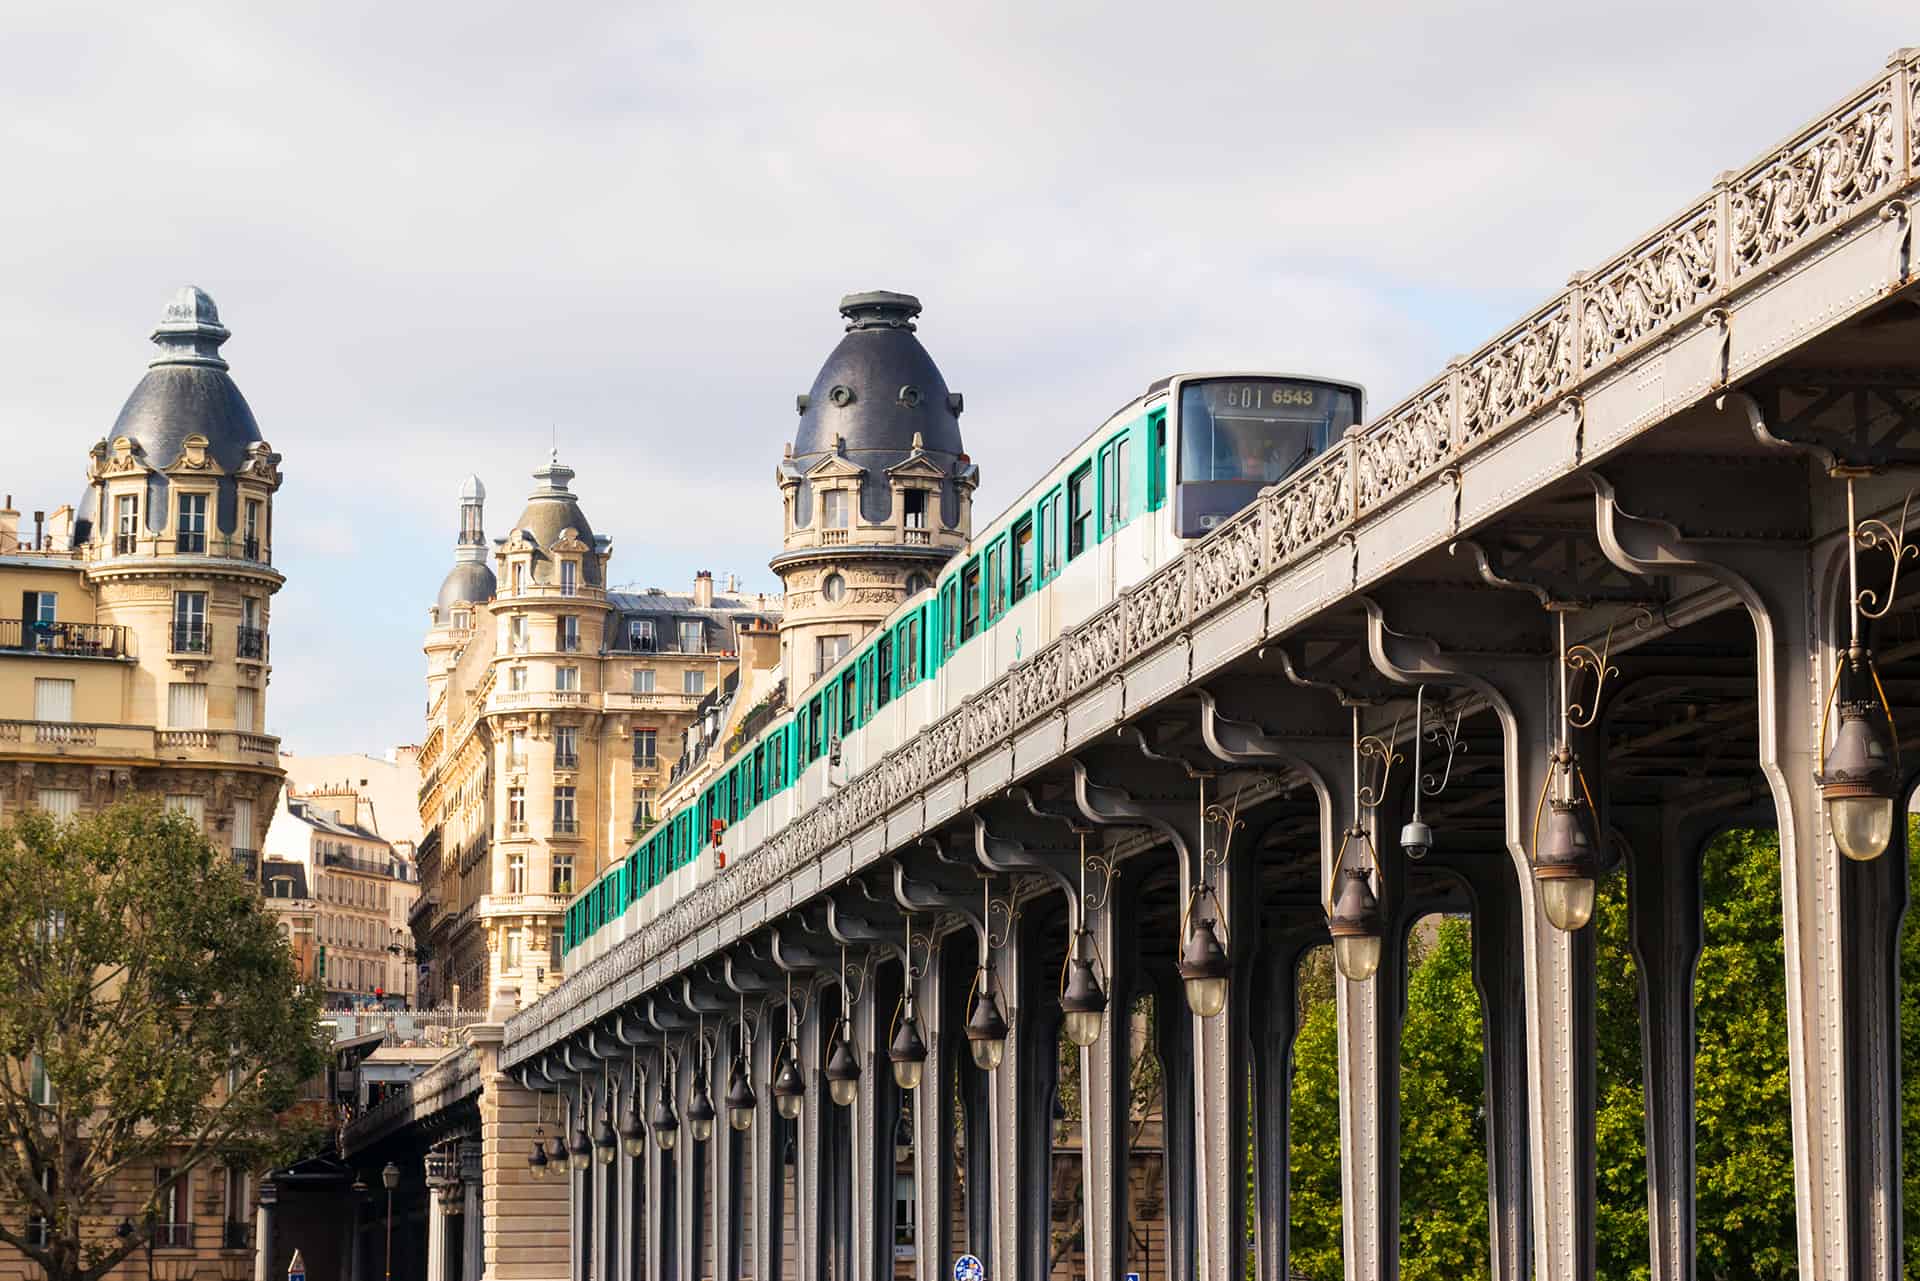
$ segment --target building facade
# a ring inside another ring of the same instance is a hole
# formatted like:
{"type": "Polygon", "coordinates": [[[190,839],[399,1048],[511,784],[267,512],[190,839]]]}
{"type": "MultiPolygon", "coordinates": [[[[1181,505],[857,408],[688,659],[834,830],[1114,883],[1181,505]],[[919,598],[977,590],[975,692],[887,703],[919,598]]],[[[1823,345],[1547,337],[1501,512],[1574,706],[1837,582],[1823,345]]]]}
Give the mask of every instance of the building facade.
{"type": "MultiPolygon", "coordinates": [[[[277,739],[265,733],[271,600],[285,580],[273,566],[273,501],[281,482],[280,457],[266,442],[220,351],[229,336],[209,295],[189,286],[173,296],[151,337],[158,350],[107,432],[85,455],[86,488],[78,503],[36,512],[26,528],[10,497],[0,515],[0,700],[0,813],[34,807],[67,818],[140,793],[194,818],[252,879],[258,877],[259,853],[282,786],[277,739]]],[[[161,1198],[150,1250],[137,1253],[108,1275],[164,1281],[238,1281],[253,1274],[253,1179],[244,1171],[202,1166],[161,1198]]],[[[140,1217],[162,1169],[144,1165],[128,1170],[105,1216],[140,1217]]],[[[39,1274],[24,1257],[0,1247],[0,1280],[39,1274]]]]}
{"type": "Polygon", "coordinates": [[[419,891],[411,854],[388,841],[369,825],[371,807],[349,787],[333,785],[283,797],[269,828],[261,866],[262,888],[270,910],[287,914],[282,926],[291,941],[303,926],[312,930],[312,954],[304,972],[320,987],[328,1008],[351,1008],[368,1004],[409,1006],[415,993],[411,939],[403,927],[419,891]]]}
{"type": "Polygon", "coordinates": [[[559,981],[558,947],[563,913],[574,891],[628,851],[635,833],[649,825],[696,710],[733,670],[742,629],[767,631],[781,616],[778,597],[716,594],[711,574],[699,574],[691,594],[610,591],[611,540],[594,532],[569,485],[575,473],[554,458],[534,473],[537,485],[511,530],[488,546],[483,527],[485,488],[476,477],[462,485],[455,560],[431,609],[425,644],[429,712],[420,758],[421,894],[411,918],[427,1002],[472,1008],[517,1007],[559,981]]]}
{"type": "Polygon", "coordinates": [[[210,297],[189,286],[172,299],[151,338],[159,350],[108,432],[86,455],[86,489],[78,505],[35,514],[27,531],[9,500],[0,523],[0,612],[17,614],[0,622],[0,812],[33,805],[62,817],[97,808],[134,792],[153,794],[194,817],[252,875],[281,782],[277,739],[264,733],[271,600],[284,580],[272,564],[272,503],[281,482],[280,456],[267,445],[219,350],[229,336],[210,297]]]}

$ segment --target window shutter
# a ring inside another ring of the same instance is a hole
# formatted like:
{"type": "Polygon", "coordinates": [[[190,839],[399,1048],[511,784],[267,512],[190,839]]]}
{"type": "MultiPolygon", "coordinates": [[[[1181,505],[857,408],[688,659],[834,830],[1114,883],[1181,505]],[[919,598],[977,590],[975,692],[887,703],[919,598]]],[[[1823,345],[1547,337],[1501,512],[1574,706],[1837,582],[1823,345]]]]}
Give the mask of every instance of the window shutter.
{"type": "Polygon", "coordinates": [[[207,707],[206,692],[207,688],[204,684],[175,682],[169,685],[168,714],[168,728],[193,729],[205,728],[207,723],[207,707]]]}
{"type": "Polygon", "coordinates": [[[43,722],[71,722],[73,718],[73,707],[74,681],[70,679],[36,678],[35,683],[35,720],[43,722]]]}

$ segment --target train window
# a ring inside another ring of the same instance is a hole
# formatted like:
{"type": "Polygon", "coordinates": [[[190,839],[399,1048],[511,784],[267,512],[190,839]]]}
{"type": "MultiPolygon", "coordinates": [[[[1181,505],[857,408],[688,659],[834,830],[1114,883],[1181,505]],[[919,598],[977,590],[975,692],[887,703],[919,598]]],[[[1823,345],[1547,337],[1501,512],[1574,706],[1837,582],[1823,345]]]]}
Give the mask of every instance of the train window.
{"type": "Polygon", "coordinates": [[[979,557],[967,562],[960,575],[960,595],[959,640],[963,643],[978,633],[980,626],[980,591],[981,573],[979,557]]]}
{"type": "Polygon", "coordinates": [[[1011,599],[1017,602],[1033,589],[1034,559],[1033,555],[1034,531],[1034,519],[1031,515],[1020,518],[1014,525],[1012,539],[1011,599]]]}
{"type": "Polygon", "coordinates": [[[1131,481],[1129,437],[1121,436],[1109,442],[1100,452],[1100,483],[1101,513],[1100,534],[1103,538],[1129,521],[1132,515],[1131,481]]]}
{"type": "Polygon", "coordinates": [[[1036,530],[1039,546],[1038,583],[1050,582],[1059,573],[1061,558],[1063,496],[1057,488],[1043,498],[1037,512],[1036,530]]]}
{"type": "Polygon", "coordinates": [[[1007,537],[1003,534],[991,541],[985,556],[985,575],[983,605],[985,622],[990,623],[1004,613],[1008,592],[1008,548],[1007,537]]]}
{"type": "Polygon", "coordinates": [[[843,736],[858,724],[856,717],[856,677],[854,671],[850,670],[841,679],[841,722],[843,736]]]}
{"type": "Polygon", "coordinates": [[[894,687],[894,663],[895,639],[893,633],[883,633],[876,648],[876,658],[877,670],[875,674],[874,699],[876,707],[885,707],[891,700],[894,687]]]}
{"type": "Polygon", "coordinates": [[[821,755],[821,698],[815,697],[810,708],[811,714],[808,718],[807,759],[810,763],[821,755]]]}
{"type": "Polygon", "coordinates": [[[941,620],[942,654],[950,654],[957,648],[960,639],[959,628],[960,612],[957,603],[958,578],[950,578],[942,584],[939,599],[941,620]]]}
{"type": "Polygon", "coordinates": [[[901,669],[900,685],[903,690],[917,683],[920,676],[920,667],[922,632],[922,611],[918,611],[907,620],[905,627],[906,640],[900,655],[901,669]]]}
{"type": "Polygon", "coordinates": [[[1149,511],[1158,510],[1164,505],[1167,491],[1166,418],[1164,408],[1148,418],[1148,483],[1147,506],[1149,511]]]}
{"type": "Polygon", "coordinates": [[[1093,504],[1093,481],[1091,464],[1084,464],[1070,475],[1068,486],[1068,541],[1067,554],[1069,561],[1086,551],[1093,504]]]}

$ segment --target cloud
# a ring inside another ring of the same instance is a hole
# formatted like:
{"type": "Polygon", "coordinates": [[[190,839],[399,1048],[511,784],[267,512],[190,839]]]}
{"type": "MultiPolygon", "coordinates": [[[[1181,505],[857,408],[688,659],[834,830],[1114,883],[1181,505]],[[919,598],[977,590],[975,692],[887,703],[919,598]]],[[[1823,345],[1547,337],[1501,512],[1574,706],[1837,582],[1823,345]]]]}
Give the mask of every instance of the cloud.
{"type": "Polygon", "coordinates": [[[969,406],[963,427],[992,511],[1143,384],[1177,368],[1239,365],[1327,371],[1361,379],[1384,408],[1584,268],[1596,264],[1878,67],[1911,24],[1906,6],[1857,6],[1810,21],[1803,6],[1750,5],[1737,25],[1715,11],[1636,3],[1561,15],[1550,6],[1304,5],[575,5],[543,22],[523,6],[477,3],[313,8],[7,5],[0,57],[0,134],[10,198],[0,205],[0,257],[11,289],[0,332],[14,376],[0,383],[7,488],[30,510],[77,497],[85,455],[145,366],[144,338],[170,289],[188,279],[212,291],[236,335],[226,352],[289,476],[276,514],[290,583],[276,603],[271,721],[295,751],[371,750],[419,735],[424,612],[449,562],[458,479],[473,470],[490,486],[489,531],[502,532],[555,438],[596,527],[615,538],[614,580],[681,585],[700,567],[774,586],[765,564],[780,535],[773,467],[793,429],[792,404],[838,336],[838,295],[883,286],[923,297],[922,337],[969,406]]]}

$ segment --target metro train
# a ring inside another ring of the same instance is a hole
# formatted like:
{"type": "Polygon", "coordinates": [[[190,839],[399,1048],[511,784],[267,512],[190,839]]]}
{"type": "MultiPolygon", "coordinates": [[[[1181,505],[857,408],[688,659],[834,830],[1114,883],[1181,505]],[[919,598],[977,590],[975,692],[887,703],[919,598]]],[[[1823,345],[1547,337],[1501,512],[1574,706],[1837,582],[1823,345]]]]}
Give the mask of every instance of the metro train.
{"type": "Polygon", "coordinates": [[[1268,373],[1196,373],[1161,378],[1107,419],[972,538],[929,586],[905,602],[738,752],[695,801],[660,819],[623,858],[573,899],[564,921],[564,970],[573,974],[712,877],[723,874],[715,840],[722,840],[730,861],[749,856],[769,836],[1021,661],[1095,613],[1340,439],[1347,428],[1363,421],[1364,390],[1353,382],[1268,373]]]}

